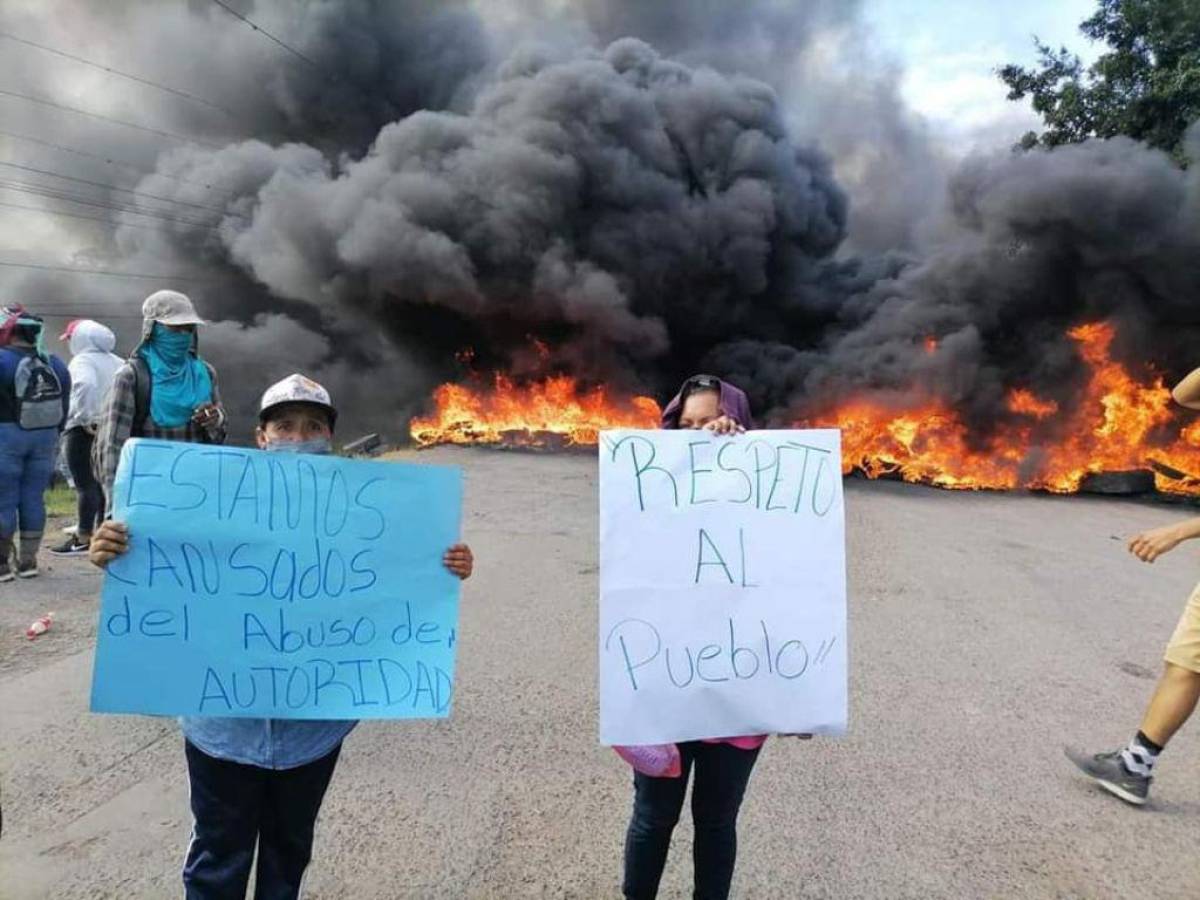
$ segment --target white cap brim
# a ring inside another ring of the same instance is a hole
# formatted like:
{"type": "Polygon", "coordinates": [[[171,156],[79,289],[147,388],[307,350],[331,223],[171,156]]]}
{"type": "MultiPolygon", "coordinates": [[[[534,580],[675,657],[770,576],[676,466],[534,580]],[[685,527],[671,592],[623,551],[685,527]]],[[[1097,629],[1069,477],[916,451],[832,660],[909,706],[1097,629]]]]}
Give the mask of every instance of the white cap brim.
{"type": "Polygon", "coordinates": [[[190,325],[203,326],[209,324],[194,313],[178,313],[176,314],[153,318],[153,321],[166,325],[178,326],[183,325],[190,325]]]}

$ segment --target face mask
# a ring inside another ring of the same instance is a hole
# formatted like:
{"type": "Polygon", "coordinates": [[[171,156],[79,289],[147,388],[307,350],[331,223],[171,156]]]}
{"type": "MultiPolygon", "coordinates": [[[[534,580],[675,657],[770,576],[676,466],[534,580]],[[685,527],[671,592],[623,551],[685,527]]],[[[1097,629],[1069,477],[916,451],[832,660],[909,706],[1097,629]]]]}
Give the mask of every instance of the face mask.
{"type": "Polygon", "coordinates": [[[192,347],[193,335],[187,332],[174,332],[155,324],[152,340],[155,348],[168,363],[175,364],[182,363],[192,347]]]}
{"type": "Polygon", "coordinates": [[[333,450],[331,438],[315,438],[310,440],[300,441],[268,440],[264,449],[268,452],[302,453],[322,455],[331,454],[333,450]]]}

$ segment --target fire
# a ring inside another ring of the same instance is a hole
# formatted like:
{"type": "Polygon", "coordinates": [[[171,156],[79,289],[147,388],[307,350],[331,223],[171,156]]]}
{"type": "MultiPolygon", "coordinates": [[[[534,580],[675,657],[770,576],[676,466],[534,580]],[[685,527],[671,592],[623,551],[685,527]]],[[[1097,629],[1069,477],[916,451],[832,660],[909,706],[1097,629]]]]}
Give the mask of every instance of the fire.
{"type": "Polygon", "coordinates": [[[639,396],[614,400],[607,388],[598,386],[585,390],[570,376],[555,376],[519,386],[503,374],[496,374],[489,385],[478,387],[445,383],[434,392],[435,411],[430,417],[413,419],[410,428],[412,438],[421,446],[446,443],[469,444],[514,444],[522,446],[570,445],[596,445],[600,430],[610,428],[653,428],[658,426],[662,410],[652,398],[639,396]]]}
{"type": "Polygon", "coordinates": [[[1116,332],[1108,323],[1089,323],[1069,331],[1091,373],[1080,401],[1064,420],[1056,403],[1021,387],[1010,391],[1005,405],[1013,420],[999,424],[984,445],[968,440],[968,430],[954,410],[937,400],[900,410],[882,403],[863,400],[844,405],[823,418],[821,423],[842,428],[844,472],[859,470],[871,478],[890,475],[951,488],[974,489],[1008,489],[1023,487],[1060,492],[1076,491],[1087,474],[1154,467],[1159,489],[1200,494],[1200,480],[1167,475],[1200,474],[1200,421],[1182,428],[1177,425],[1169,391],[1160,377],[1149,384],[1140,383],[1110,357],[1110,347],[1116,332]]]}
{"type": "MultiPolygon", "coordinates": [[[[1108,322],[1084,324],[1068,331],[1090,373],[1079,400],[1068,410],[1022,386],[1010,390],[1005,402],[1006,416],[984,441],[974,438],[956,410],[938,399],[900,405],[865,398],[844,404],[813,421],[794,423],[798,427],[818,426],[837,427],[842,431],[844,473],[859,471],[872,478],[890,476],[955,489],[1035,489],[1072,493],[1090,473],[1154,469],[1160,490],[1200,494],[1200,419],[1182,427],[1168,389],[1159,376],[1143,384],[1112,358],[1110,348],[1116,332],[1108,322]]],[[[557,376],[519,385],[500,373],[489,381],[476,378],[473,386],[445,384],[434,393],[435,413],[412,421],[411,434],[420,446],[442,443],[582,446],[595,444],[604,428],[657,428],[661,409],[650,397],[615,397],[604,385],[584,390],[574,378],[557,376]]],[[[938,350],[936,338],[925,339],[927,353],[938,350]]]]}

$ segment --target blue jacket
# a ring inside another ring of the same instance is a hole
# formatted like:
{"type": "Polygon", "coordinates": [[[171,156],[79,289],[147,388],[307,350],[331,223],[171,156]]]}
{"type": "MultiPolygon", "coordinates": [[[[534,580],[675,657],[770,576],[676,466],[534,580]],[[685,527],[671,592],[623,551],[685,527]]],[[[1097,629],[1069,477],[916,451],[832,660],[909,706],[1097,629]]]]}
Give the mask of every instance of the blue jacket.
{"type": "Polygon", "coordinates": [[[294,768],[317,760],[331,752],[358,723],[352,720],[301,720],[219,717],[185,717],[180,720],[185,738],[208,756],[273,770],[294,768]]]}

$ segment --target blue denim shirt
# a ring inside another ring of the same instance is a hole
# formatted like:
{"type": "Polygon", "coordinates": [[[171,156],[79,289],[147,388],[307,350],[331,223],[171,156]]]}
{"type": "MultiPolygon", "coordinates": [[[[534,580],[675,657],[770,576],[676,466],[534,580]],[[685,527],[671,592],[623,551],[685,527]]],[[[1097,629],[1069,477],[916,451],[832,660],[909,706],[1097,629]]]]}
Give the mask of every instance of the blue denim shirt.
{"type": "Polygon", "coordinates": [[[184,717],[179,720],[185,738],[207,755],[221,759],[273,770],[290,769],[315,761],[331,752],[357,724],[357,720],[299,720],[222,717],[184,717]]]}

